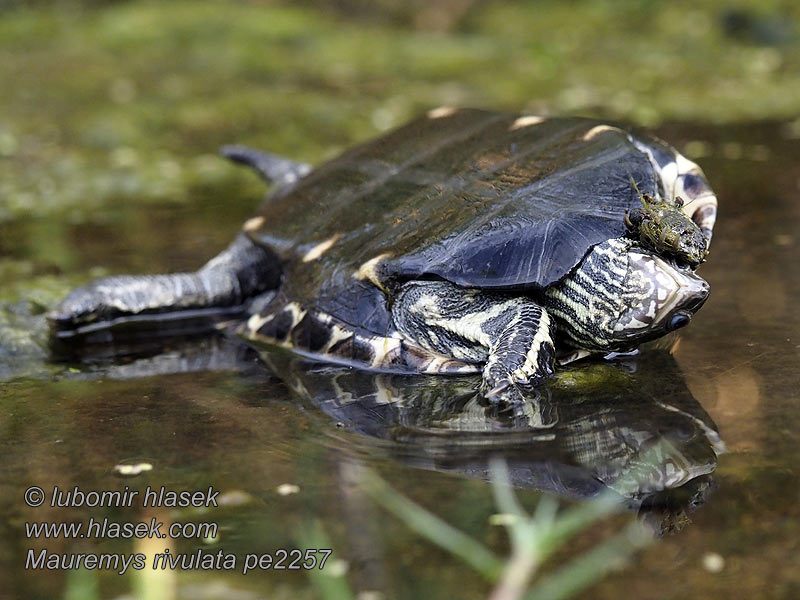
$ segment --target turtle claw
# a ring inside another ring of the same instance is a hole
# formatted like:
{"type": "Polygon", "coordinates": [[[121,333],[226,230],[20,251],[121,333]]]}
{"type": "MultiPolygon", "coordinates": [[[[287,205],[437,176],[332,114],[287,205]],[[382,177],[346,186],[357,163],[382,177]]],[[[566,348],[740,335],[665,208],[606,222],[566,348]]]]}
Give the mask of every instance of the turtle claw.
{"type": "Polygon", "coordinates": [[[556,408],[552,403],[550,393],[546,387],[521,387],[508,380],[504,380],[483,395],[494,414],[502,416],[516,424],[515,427],[527,427],[533,429],[550,428],[558,422],[558,414],[556,408]]]}
{"type": "Polygon", "coordinates": [[[513,386],[509,380],[505,380],[488,391],[483,394],[487,399],[492,400],[513,386]]]}
{"type": "Polygon", "coordinates": [[[515,406],[526,402],[526,393],[517,385],[509,379],[504,379],[490,388],[491,383],[484,381],[484,390],[488,388],[488,391],[483,391],[483,396],[492,404],[506,406],[515,406]]]}

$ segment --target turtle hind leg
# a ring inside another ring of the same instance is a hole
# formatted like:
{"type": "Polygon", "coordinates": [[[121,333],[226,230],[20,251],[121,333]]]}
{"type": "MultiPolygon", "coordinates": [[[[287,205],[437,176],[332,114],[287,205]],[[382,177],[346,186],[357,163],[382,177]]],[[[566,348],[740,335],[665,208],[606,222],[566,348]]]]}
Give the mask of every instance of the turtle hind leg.
{"type": "Polygon", "coordinates": [[[554,344],[555,324],[546,310],[527,297],[505,295],[464,289],[445,281],[414,281],[403,285],[392,308],[393,319],[398,330],[405,338],[428,350],[463,360],[483,362],[483,389],[486,397],[496,401],[518,401],[532,392],[533,388],[553,373],[555,358],[554,344]]]}
{"type": "Polygon", "coordinates": [[[196,272],[161,275],[129,276],[115,276],[99,279],[70,293],[48,316],[56,337],[65,338],[77,334],[120,326],[135,333],[137,327],[132,323],[140,321],[140,330],[148,329],[147,324],[160,323],[157,333],[180,331],[182,320],[194,320],[198,326],[205,323],[205,329],[210,329],[219,316],[232,314],[251,298],[278,286],[280,279],[280,263],[271,250],[255,244],[244,234],[240,234],[227,248],[196,272]]]}
{"type": "Polygon", "coordinates": [[[220,148],[220,154],[236,163],[251,167],[264,179],[268,182],[283,186],[292,184],[310,172],[311,166],[305,163],[295,161],[270,153],[253,149],[242,145],[227,145],[220,148]]]}

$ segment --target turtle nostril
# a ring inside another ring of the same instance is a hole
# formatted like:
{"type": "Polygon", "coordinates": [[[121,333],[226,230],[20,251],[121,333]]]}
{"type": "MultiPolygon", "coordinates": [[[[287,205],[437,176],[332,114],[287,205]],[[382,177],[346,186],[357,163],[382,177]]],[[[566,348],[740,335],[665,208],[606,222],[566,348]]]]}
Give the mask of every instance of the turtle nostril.
{"type": "Polygon", "coordinates": [[[690,323],[690,316],[684,313],[676,313],[670,320],[667,327],[669,331],[673,331],[683,327],[690,323]]]}

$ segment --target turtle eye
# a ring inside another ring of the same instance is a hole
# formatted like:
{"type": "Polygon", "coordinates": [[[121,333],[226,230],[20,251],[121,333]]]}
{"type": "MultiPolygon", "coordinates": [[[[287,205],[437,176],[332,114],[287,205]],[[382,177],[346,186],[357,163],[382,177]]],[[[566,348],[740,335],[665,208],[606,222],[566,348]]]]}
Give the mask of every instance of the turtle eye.
{"type": "Polygon", "coordinates": [[[692,265],[684,259],[677,258],[673,261],[674,266],[679,270],[684,271],[692,271],[692,265]]]}
{"type": "Polygon", "coordinates": [[[667,326],[668,331],[674,331],[685,326],[689,324],[690,318],[687,314],[683,313],[676,313],[670,320],[667,326]]]}

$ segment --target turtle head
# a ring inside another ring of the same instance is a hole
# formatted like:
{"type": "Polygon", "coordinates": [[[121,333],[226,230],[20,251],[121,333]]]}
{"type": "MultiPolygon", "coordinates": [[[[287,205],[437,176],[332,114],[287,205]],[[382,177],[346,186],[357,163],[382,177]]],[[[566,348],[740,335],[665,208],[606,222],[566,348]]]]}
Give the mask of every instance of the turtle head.
{"type": "Polygon", "coordinates": [[[641,246],[627,238],[616,238],[597,245],[584,259],[575,273],[556,286],[546,291],[548,309],[566,324],[562,329],[577,347],[595,351],[614,351],[629,350],[646,341],[657,338],[686,325],[708,297],[709,285],[688,268],[680,268],[676,262],[641,246]]]}
{"type": "Polygon", "coordinates": [[[634,345],[659,337],[687,325],[695,313],[705,302],[709,293],[709,284],[688,268],[681,268],[678,261],[668,259],[650,250],[633,247],[628,249],[620,263],[625,269],[625,274],[619,278],[620,292],[616,314],[608,323],[606,337],[612,345],[630,343],[634,345]]]}

